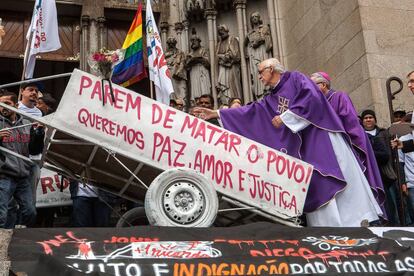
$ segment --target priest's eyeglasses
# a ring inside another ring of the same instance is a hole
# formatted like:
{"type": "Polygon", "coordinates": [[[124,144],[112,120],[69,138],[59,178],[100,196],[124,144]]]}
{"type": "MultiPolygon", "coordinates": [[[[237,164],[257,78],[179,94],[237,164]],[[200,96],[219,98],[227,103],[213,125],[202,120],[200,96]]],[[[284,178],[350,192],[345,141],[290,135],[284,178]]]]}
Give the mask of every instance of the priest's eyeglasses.
{"type": "Polygon", "coordinates": [[[271,66],[266,66],[268,67],[265,67],[260,70],[258,70],[258,74],[261,75],[262,75],[265,70],[271,68],[271,66]]]}

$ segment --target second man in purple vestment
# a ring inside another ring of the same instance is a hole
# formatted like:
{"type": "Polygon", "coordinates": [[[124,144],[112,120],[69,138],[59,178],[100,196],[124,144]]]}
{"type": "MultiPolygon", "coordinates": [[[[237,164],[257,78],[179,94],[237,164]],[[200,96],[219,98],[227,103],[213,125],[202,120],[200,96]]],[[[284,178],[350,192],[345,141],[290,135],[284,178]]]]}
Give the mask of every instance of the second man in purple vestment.
{"type": "Polygon", "coordinates": [[[330,84],[331,80],[328,74],[324,72],[316,72],[311,75],[311,79],[316,83],[341,120],[345,130],[349,137],[356,156],[378,203],[382,208],[384,205],[385,197],[385,193],[379,169],[375,159],[375,155],[368,137],[360,123],[357,113],[351,100],[347,93],[340,91],[336,91],[332,89],[330,84]]]}

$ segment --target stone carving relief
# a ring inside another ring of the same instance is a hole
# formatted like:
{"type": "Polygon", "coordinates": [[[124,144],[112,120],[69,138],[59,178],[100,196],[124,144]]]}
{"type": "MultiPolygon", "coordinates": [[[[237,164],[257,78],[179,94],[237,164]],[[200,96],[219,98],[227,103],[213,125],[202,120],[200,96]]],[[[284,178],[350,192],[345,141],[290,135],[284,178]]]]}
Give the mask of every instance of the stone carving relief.
{"type": "Polygon", "coordinates": [[[236,37],[229,35],[229,28],[223,24],[218,26],[217,31],[219,39],[217,44],[216,51],[218,62],[218,78],[216,88],[217,88],[219,104],[228,104],[228,100],[231,98],[237,97],[241,98],[241,86],[240,63],[240,51],[238,39],[236,37]]]}
{"type": "Polygon", "coordinates": [[[165,59],[166,57],[168,67],[171,73],[174,92],[171,96],[172,98],[177,99],[177,98],[186,99],[187,97],[187,83],[186,85],[187,77],[187,73],[185,69],[185,53],[176,47],[178,41],[173,37],[169,37],[167,40],[167,50],[165,53],[165,59]]]}
{"type": "Polygon", "coordinates": [[[253,12],[250,17],[251,29],[248,33],[245,40],[245,45],[251,74],[251,78],[252,90],[255,99],[260,99],[266,93],[267,89],[258,78],[258,71],[257,66],[260,62],[264,60],[272,57],[272,41],[270,29],[267,25],[264,25],[259,12],[253,12]]]}
{"type": "Polygon", "coordinates": [[[201,46],[201,40],[199,36],[194,33],[190,39],[190,47],[191,49],[187,57],[186,62],[186,67],[189,71],[191,103],[194,104],[196,98],[197,98],[204,94],[211,94],[211,86],[209,68],[210,70],[209,54],[208,50],[201,46]]]}

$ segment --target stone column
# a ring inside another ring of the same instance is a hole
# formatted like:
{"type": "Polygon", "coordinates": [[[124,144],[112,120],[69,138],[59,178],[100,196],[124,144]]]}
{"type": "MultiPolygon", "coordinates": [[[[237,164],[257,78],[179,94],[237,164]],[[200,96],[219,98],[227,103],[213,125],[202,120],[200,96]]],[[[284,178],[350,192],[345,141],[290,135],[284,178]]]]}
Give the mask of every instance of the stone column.
{"type": "Polygon", "coordinates": [[[244,44],[245,38],[243,14],[243,10],[245,10],[246,6],[246,0],[236,0],[232,3],[236,9],[239,38],[239,42],[241,61],[241,72],[243,92],[243,99],[246,104],[251,101],[252,97],[250,94],[249,79],[246,60],[245,53],[244,44]]]}
{"type": "Polygon", "coordinates": [[[89,51],[89,31],[90,17],[87,15],[83,15],[81,18],[81,31],[80,60],[80,69],[84,71],[89,71],[89,67],[87,63],[87,59],[89,51]]]}
{"type": "MultiPolygon", "coordinates": [[[[106,20],[105,17],[99,17],[97,18],[98,30],[98,35],[99,39],[98,42],[98,47],[99,49],[103,48],[107,48],[107,40],[106,35],[105,24],[106,20]]],[[[117,50],[115,49],[108,49],[111,50],[117,50]]]]}
{"type": "Polygon", "coordinates": [[[245,34],[247,34],[248,30],[247,23],[248,25],[247,20],[246,9],[241,10],[244,12],[242,12],[243,24],[243,29],[245,34]]]}
{"type": "Polygon", "coordinates": [[[89,45],[90,51],[95,51],[99,50],[99,43],[100,45],[99,38],[98,28],[97,19],[95,18],[91,18],[90,22],[89,31],[90,31],[89,36],[89,45]]]}
{"type": "Polygon", "coordinates": [[[217,74],[216,51],[216,41],[217,39],[215,35],[216,31],[216,27],[215,22],[217,12],[213,9],[206,9],[205,14],[206,19],[207,17],[208,39],[209,43],[210,65],[211,63],[210,71],[212,91],[212,95],[214,99],[214,105],[216,109],[217,107],[217,92],[216,88],[217,82],[217,74]]]}
{"type": "Polygon", "coordinates": [[[182,36],[182,32],[184,27],[182,23],[183,22],[176,22],[174,26],[174,28],[176,32],[178,38],[177,41],[178,43],[177,48],[182,50],[183,49],[182,36]]]}
{"type": "Polygon", "coordinates": [[[267,0],[267,6],[268,10],[269,20],[270,27],[272,40],[273,50],[273,57],[278,58],[280,61],[279,53],[278,42],[277,38],[276,23],[275,9],[274,0],[267,0]]]}
{"type": "MultiPolygon", "coordinates": [[[[284,53],[284,47],[283,43],[282,34],[284,33],[282,27],[282,19],[280,16],[279,7],[280,3],[276,0],[274,3],[274,10],[276,21],[276,36],[277,48],[278,52],[277,52],[276,56],[278,56],[280,61],[282,65],[287,66],[284,53]]],[[[272,46],[275,48],[275,45],[272,46]]]]}
{"type": "Polygon", "coordinates": [[[168,22],[164,21],[162,22],[160,22],[161,38],[162,46],[164,51],[166,48],[166,43],[167,37],[169,26],[168,22]]]}
{"type": "Polygon", "coordinates": [[[182,43],[182,51],[184,51],[184,53],[188,53],[189,51],[189,31],[188,33],[189,27],[189,21],[187,20],[185,20],[181,23],[183,23],[182,43]]]}
{"type": "Polygon", "coordinates": [[[98,22],[98,18],[104,17],[104,0],[82,0],[82,13],[81,17],[82,25],[81,58],[81,62],[84,70],[89,71],[89,67],[87,64],[87,59],[90,53],[99,49],[100,41],[99,29],[98,22]]]}
{"type": "Polygon", "coordinates": [[[218,41],[217,29],[217,25],[216,16],[214,16],[213,23],[213,35],[214,45],[217,45],[218,41]]]}

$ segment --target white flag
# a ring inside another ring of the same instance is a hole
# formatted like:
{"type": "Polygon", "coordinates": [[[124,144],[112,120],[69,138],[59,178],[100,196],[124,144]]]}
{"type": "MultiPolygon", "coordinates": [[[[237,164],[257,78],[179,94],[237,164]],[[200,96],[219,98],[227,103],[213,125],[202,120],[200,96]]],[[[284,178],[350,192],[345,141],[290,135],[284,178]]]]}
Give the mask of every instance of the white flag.
{"type": "Polygon", "coordinates": [[[169,106],[170,94],[174,92],[173,86],[171,80],[171,75],[166,62],[164,54],[162,48],[160,36],[156,25],[151,6],[150,0],[147,0],[146,11],[146,31],[149,73],[150,80],[154,82],[156,94],[157,101],[161,102],[169,106]]]}
{"type": "Polygon", "coordinates": [[[36,58],[36,54],[46,52],[55,51],[61,47],[58,30],[57,14],[55,0],[36,0],[32,17],[31,24],[26,37],[30,46],[25,74],[26,79],[34,77],[33,76],[36,58]],[[32,37],[31,41],[28,40],[32,37]]]}

